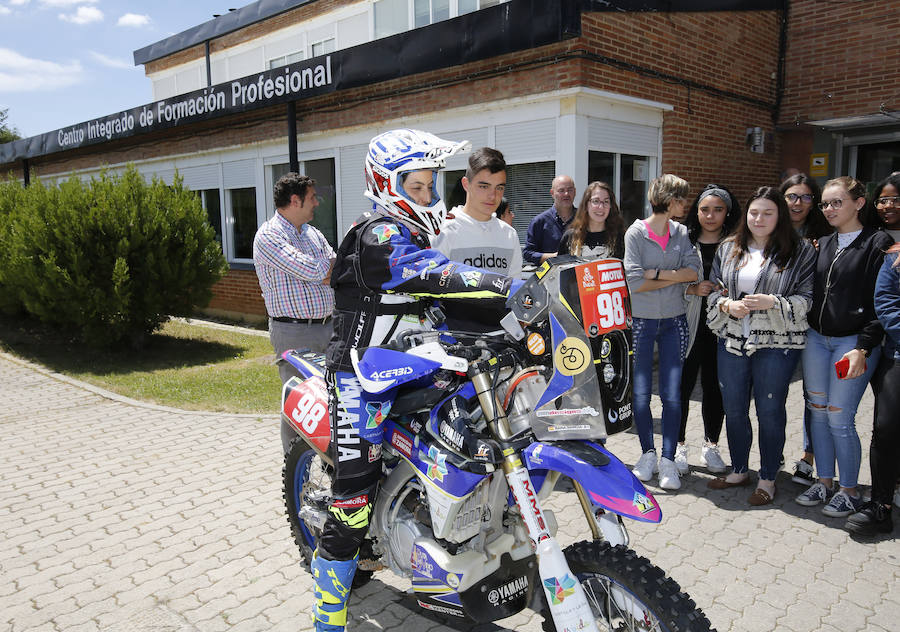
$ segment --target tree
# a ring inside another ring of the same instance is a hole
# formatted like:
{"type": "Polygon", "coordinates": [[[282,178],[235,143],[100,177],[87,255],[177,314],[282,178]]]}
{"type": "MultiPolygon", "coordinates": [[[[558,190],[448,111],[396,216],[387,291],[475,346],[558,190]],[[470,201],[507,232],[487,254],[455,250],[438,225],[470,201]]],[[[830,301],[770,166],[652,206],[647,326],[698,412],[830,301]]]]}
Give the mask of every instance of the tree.
{"type": "Polygon", "coordinates": [[[12,127],[7,124],[8,116],[8,108],[4,109],[0,109],[0,144],[14,141],[21,138],[16,128],[12,127]]]}

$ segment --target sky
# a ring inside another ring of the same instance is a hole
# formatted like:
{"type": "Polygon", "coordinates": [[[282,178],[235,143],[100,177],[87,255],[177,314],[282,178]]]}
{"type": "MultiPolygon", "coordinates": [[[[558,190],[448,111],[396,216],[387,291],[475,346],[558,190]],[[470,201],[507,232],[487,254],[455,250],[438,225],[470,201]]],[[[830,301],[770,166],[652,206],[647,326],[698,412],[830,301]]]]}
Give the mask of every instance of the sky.
{"type": "Polygon", "coordinates": [[[8,108],[8,123],[23,137],[33,136],[152,102],[152,85],[141,66],[134,66],[133,51],[211,19],[217,14],[249,4],[247,0],[0,0],[0,110],[8,108]]]}

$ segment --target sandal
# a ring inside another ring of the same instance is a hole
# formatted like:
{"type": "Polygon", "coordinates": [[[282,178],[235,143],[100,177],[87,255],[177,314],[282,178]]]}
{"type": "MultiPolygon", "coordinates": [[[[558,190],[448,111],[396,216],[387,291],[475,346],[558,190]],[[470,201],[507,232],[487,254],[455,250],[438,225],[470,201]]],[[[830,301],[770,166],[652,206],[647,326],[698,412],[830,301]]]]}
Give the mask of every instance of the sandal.
{"type": "Polygon", "coordinates": [[[752,506],[762,506],[771,504],[773,500],[773,496],[763,489],[758,487],[748,499],[748,503],[752,506]]]}
{"type": "Polygon", "coordinates": [[[748,485],[750,481],[749,475],[740,480],[735,482],[728,482],[725,476],[710,479],[707,484],[707,488],[718,490],[728,489],[734,487],[740,487],[748,485]]]}

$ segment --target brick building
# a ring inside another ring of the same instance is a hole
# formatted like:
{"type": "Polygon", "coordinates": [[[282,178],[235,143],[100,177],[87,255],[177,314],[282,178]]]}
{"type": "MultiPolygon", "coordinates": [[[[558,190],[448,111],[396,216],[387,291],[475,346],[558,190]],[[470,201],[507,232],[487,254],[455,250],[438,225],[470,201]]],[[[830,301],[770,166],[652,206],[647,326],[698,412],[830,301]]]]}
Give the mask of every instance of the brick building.
{"type": "MultiPolygon", "coordinates": [[[[900,44],[878,35],[890,32],[900,0],[824,3],[811,0],[617,0],[261,0],[134,52],[153,86],[153,103],[0,147],[0,170],[52,179],[135,163],[140,172],[170,181],[176,170],[200,196],[220,237],[232,271],[217,285],[212,311],[264,315],[250,255],[255,228],[273,214],[272,183],[292,167],[315,177],[324,198],[314,223],[335,243],[367,203],[361,194],[364,151],[370,137],[389,128],[408,126],[502,150],[510,165],[507,192],[516,212],[515,227],[523,240],[530,218],[550,205],[549,186],[554,173],[571,173],[579,190],[596,178],[613,183],[628,221],[645,215],[648,180],[663,172],[677,173],[699,188],[712,181],[729,185],[742,199],[760,184],[776,184],[787,167],[809,172],[813,158],[823,177],[847,172],[873,181],[900,167],[900,90],[897,79],[900,44]]],[[[449,164],[439,183],[450,200],[466,159],[463,155],[449,164]]]]}

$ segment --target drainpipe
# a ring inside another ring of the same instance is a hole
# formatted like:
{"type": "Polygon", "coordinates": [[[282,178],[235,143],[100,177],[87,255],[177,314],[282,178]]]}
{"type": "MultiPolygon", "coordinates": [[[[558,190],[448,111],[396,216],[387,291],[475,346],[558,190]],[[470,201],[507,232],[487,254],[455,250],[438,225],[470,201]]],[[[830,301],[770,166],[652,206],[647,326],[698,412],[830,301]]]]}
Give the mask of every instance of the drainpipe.
{"type": "Polygon", "coordinates": [[[210,48],[210,40],[205,40],[205,57],[206,65],[207,83],[207,87],[211,87],[212,83],[211,78],[211,71],[210,48]]]}
{"type": "Polygon", "coordinates": [[[291,172],[299,173],[299,163],[297,137],[296,112],[296,104],[293,100],[287,103],[288,132],[289,158],[291,172]]]}
{"type": "Polygon", "coordinates": [[[30,184],[30,166],[27,158],[22,160],[23,170],[23,183],[24,187],[28,187],[30,184]]]}

